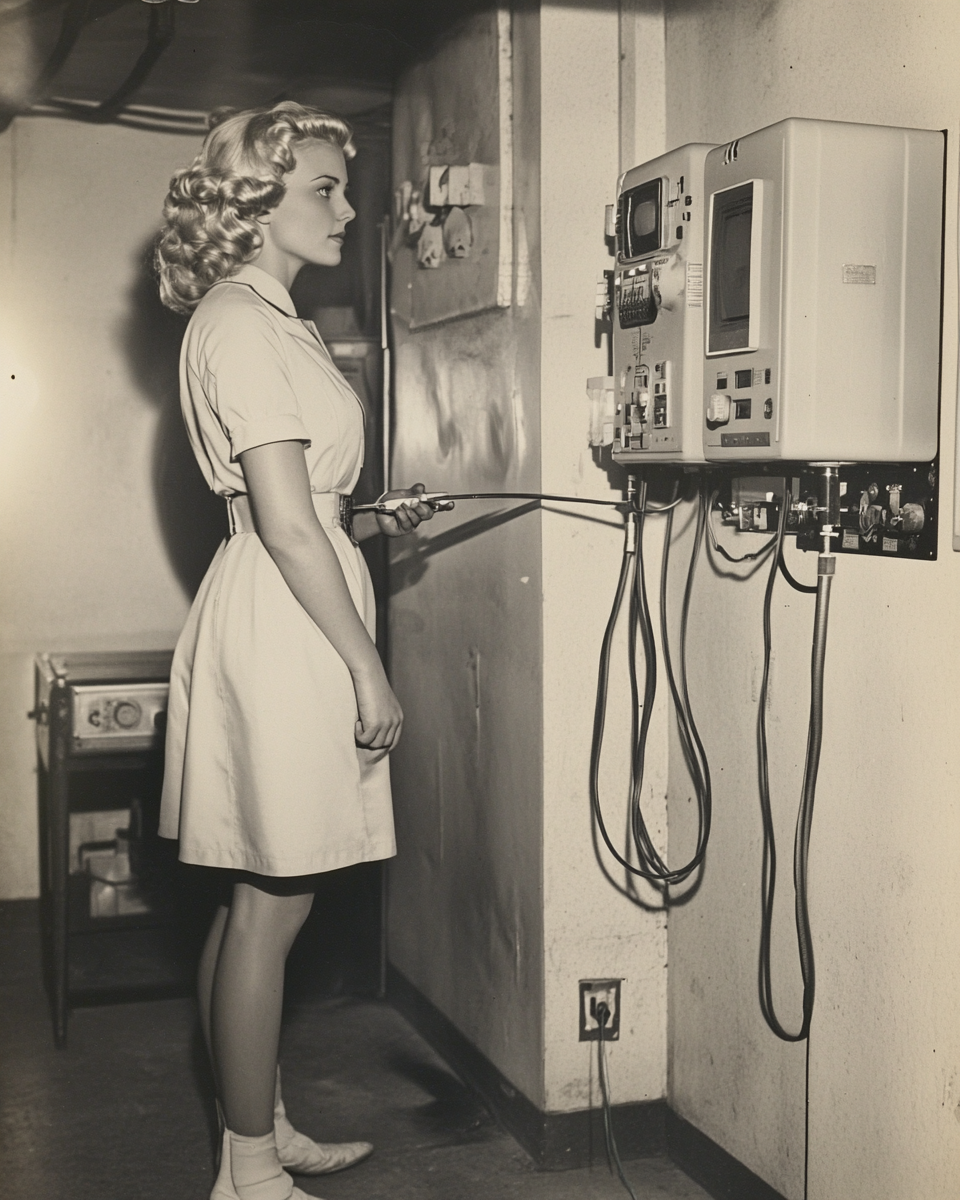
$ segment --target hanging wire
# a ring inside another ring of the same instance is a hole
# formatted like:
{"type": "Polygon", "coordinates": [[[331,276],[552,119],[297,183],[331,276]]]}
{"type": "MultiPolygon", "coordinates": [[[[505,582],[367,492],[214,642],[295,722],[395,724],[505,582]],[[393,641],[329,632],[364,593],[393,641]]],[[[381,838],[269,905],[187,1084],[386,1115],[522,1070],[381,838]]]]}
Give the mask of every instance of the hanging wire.
{"type": "Polygon", "coordinates": [[[136,93],[148,77],[157,61],[173,40],[175,33],[175,6],[168,2],[151,7],[146,45],[128,75],[114,92],[98,105],[89,119],[105,123],[114,119],[129,97],[136,93]]]}
{"type": "Polygon", "coordinates": [[[673,510],[667,514],[661,571],[660,604],[661,637],[665,669],[675,709],[678,735],[694,788],[698,806],[698,829],[697,850],[692,861],[698,865],[702,860],[710,834],[712,819],[712,788],[707,757],[694,719],[690,700],[686,664],[687,629],[696,568],[703,539],[707,500],[705,488],[702,483],[698,490],[696,526],[681,610],[679,672],[679,685],[673,668],[667,616],[668,609],[667,600],[670,541],[672,533],[673,510]]]}
{"type": "Polygon", "coordinates": [[[37,100],[41,98],[67,60],[88,20],[91,0],[69,0],[64,12],[57,40],[46,62],[22,101],[17,107],[7,108],[0,113],[0,133],[5,130],[22,109],[27,109],[37,100]]]}
{"type": "Polygon", "coordinates": [[[789,585],[799,592],[807,594],[816,594],[817,590],[817,585],[807,585],[802,583],[795,578],[787,567],[783,553],[782,543],[778,553],[777,564],[781,574],[789,585]]]}
{"type": "MultiPolygon", "coordinates": [[[[617,588],[601,646],[590,765],[590,796],[596,827],[608,851],[629,876],[643,878],[655,885],[667,886],[683,882],[702,864],[709,835],[711,806],[709,782],[701,741],[695,730],[686,681],[685,656],[686,622],[693,585],[693,574],[704,529],[704,508],[701,494],[694,549],[690,560],[681,635],[682,643],[680,685],[675,676],[671,689],[678,707],[678,719],[685,725],[687,742],[691,754],[700,815],[697,844],[692,858],[681,867],[671,869],[656,847],[645,820],[642,802],[647,739],[656,692],[657,670],[656,645],[647,596],[645,568],[642,551],[644,526],[647,513],[647,482],[640,481],[635,508],[628,516],[627,540],[617,588]],[[629,592],[627,660],[631,703],[631,771],[628,812],[629,828],[638,857],[637,865],[630,861],[629,851],[622,853],[614,846],[606,827],[600,800],[599,773],[605,727],[613,637],[628,588],[629,592]],[[642,697],[638,661],[640,648],[643,652],[642,697]]],[[[669,636],[665,643],[665,653],[669,655],[669,636]]],[[[672,663],[668,670],[668,680],[673,674],[672,663]]],[[[671,513],[676,502],[665,507],[671,513]]]]}
{"type": "Polygon", "coordinates": [[[734,564],[762,560],[773,548],[777,541],[776,534],[755,552],[750,552],[738,557],[731,555],[718,541],[714,526],[714,507],[720,490],[715,489],[710,496],[707,527],[711,543],[712,549],[727,561],[734,564]]]}
{"type": "MultiPolygon", "coordinates": [[[[93,123],[120,122],[131,127],[176,132],[180,130],[184,122],[168,115],[147,117],[121,113],[128,99],[137,92],[149,75],[157,61],[173,40],[175,32],[175,6],[168,2],[153,5],[150,10],[146,45],[126,78],[104,101],[94,104],[64,99],[44,99],[46,91],[65,63],[89,19],[90,0],[71,0],[65,11],[58,40],[44,67],[23,101],[17,107],[0,113],[0,133],[19,115],[65,116],[76,120],[93,123]]],[[[191,131],[196,122],[192,116],[187,123],[191,131]]]]}
{"type": "Polygon", "coordinates": [[[771,953],[777,862],[770,790],[766,715],[772,643],[772,598],[790,503],[790,494],[785,480],[784,498],[777,529],[777,552],[771,561],[763,603],[763,669],[757,727],[760,801],[763,827],[762,904],[761,937],[758,972],[761,1010],[770,1029],[783,1041],[798,1042],[808,1038],[813,1013],[815,994],[815,959],[808,904],[808,857],[823,728],[823,689],[826,642],[833,557],[821,555],[818,561],[818,584],[811,661],[811,698],[802,792],[794,844],[795,919],[803,989],[801,1026],[795,1034],[787,1031],[777,1016],[773,997],[771,953]]]}
{"type": "Polygon", "coordinates": [[[632,1199],[637,1200],[636,1194],[626,1176],[619,1154],[612,1123],[612,1108],[605,1052],[605,1029],[610,1017],[609,1009],[605,1002],[597,1003],[598,1043],[598,1072],[601,1089],[605,1142],[608,1162],[611,1172],[615,1169],[621,1183],[632,1199]]]}

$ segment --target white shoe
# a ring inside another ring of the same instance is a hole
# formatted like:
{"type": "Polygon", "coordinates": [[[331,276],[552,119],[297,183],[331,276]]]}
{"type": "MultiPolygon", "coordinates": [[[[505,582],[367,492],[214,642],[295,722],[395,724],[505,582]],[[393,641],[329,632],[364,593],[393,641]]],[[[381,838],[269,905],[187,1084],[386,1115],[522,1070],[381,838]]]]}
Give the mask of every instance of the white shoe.
{"type": "Polygon", "coordinates": [[[361,1162],[373,1153],[373,1144],[364,1141],[340,1143],[318,1143],[301,1133],[294,1131],[293,1136],[281,1146],[278,1142],[277,1150],[280,1163],[285,1169],[294,1173],[313,1176],[341,1171],[361,1162]]]}
{"type": "Polygon", "coordinates": [[[296,1130],[287,1117],[281,1093],[280,1070],[278,1065],[276,1074],[274,1124],[278,1156],[281,1164],[284,1168],[297,1174],[314,1176],[342,1171],[368,1158],[373,1153],[373,1144],[363,1141],[336,1143],[318,1143],[296,1130]]]}

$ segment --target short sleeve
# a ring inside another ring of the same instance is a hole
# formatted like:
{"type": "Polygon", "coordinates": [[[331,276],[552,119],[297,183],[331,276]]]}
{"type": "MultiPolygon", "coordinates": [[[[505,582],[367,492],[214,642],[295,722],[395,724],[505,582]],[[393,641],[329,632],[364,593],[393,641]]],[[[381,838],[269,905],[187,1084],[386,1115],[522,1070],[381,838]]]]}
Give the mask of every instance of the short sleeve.
{"type": "Polygon", "coordinates": [[[204,332],[197,364],[204,391],[230,444],[230,459],[235,462],[244,451],[270,442],[296,440],[309,446],[310,442],[292,379],[282,334],[271,311],[257,299],[244,292],[233,303],[225,304],[204,332]]]}

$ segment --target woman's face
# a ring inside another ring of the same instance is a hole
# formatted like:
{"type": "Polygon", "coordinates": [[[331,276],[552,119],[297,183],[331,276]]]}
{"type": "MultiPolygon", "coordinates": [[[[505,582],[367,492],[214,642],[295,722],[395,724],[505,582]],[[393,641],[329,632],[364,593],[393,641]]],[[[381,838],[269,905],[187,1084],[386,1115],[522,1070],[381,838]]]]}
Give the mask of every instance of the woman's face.
{"type": "Polygon", "coordinates": [[[263,265],[283,266],[294,273],[305,264],[336,266],[340,263],[345,226],[356,214],[346,198],[347,172],[343,153],[337,145],[321,141],[309,141],[295,147],[296,167],[282,179],[287,190],[279,205],[261,219],[265,242],[257,261],[264,260],[263,265]]]}

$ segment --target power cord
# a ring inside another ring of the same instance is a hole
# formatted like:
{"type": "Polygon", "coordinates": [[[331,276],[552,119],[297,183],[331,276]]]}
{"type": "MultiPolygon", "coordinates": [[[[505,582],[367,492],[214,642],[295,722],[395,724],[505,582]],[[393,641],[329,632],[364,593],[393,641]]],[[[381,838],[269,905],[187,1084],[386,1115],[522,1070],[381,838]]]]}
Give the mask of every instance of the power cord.
{"type": "Polygon", "coordinates": [[[800,582],[794,577],[786,565],[781,544],[780,549],[778,553],[777,564],[781,574],[788,584],[793,588],[799,592],[807,594],[816,594],[817,590],[817,585],[807,585],[800,582]]]}
{"type": "Polygon", "coordinates": [[[777,542],[777,536],[775,535],[761,546],[757,551],[751,552],[738,557],[730,554],[718,540],[714,526],[713,513],[715,503],[720,491],[716,488],[712,493],[709,500],[709,510],[707,526],[711,544],[713,550],[727,561],[733,564],[763,560],[777,542]]]}
{"type": "Polygon", "coordinates": [[[698,806],[698,835],[696,852],[692,861],[699,865],[703,858],[709,838],[712,818],[712,788],[707,757],[693,715],[690,701],[686,663],[687,628],[695,575],[706,521],[706,489],[701,485],[698,491],[697,519],[681,610],[679,674],[679,686],[675,676],[670,648],[667,614],[668,569],[673,519],[673,510],[667,514],[661,570],[660,607],[661,638],[665,669],[676,713],[678,735],[694,788],[698,806]]]}
{"type": "Polygon", "coordinates": [[[758,973],[761,1010],[770,1029],[783,1041],[798,1042],[808,1038],[812,1019],[815,995],[815,960],[808,905],[808,857],[823,728],[823,682],[830,593],[836,558],[829,554],[829,535],[824,538],[824,548],[818,559],[818,577],[811,663],[811,703],[801,800],[798,814],[794,850],[795,917],[803,990],[801,1026],[795,1034],[787,1031],[777,1017],[773,997],[771,959],[772,928],[777,866],[775,834],[771,807],[766,717],[772,643],[771,614],[773,592],[781,557],[790,493],[785,488],[776,537],[776,549],[770,564],[763,606],[763,669],[757,727],[760,799],[763,829],[762,909],[761,938],[758,973]]]}
{"type": "MultiPolygon", "coordinates": [[[[489,493],[429,493],[423,497],[426,503],[436,507],[442,507],[456,501],[509,499],[578,504],[609,507],[623,510],[626,502],[601,499],[529,492],[491,492],[489,493]]],[[[386,513],[393,509],[384,504],[385,497],[380,497],[377,501],[370,503],[350,505],[351,512],[356,513],[372,511],[386,513]]]]}
{"type": "Polygon", "coordinates": [[[598,1048],[598,1072],[601,1089],[605,1140],[608,1163],[611,1172],[615,1169],[623,1186],[633,1200],[637,1200],[637,1196],[625,1174],[616,1143],[612,1120],[612,1109],[606,1061],[604,1031],[610,1019],[610,1011],[608,1006],[603,1000],[596,1005],[596,1019],[599,1027],[598,1048]]]}
{"type": "MultiPolygon", "coordinates": [[[[674,675],[668,637],[663,639],[667,673],[698,801],[700,819],[695,853],[685,865],[671,870],[655,845],[643,817],[642,802],[646,744],[656,691],[657,662],[655,638],[648,603],[642,546],[647,507],[647,484],[641,480],[633,508],[626,512],[625,544],[619,580],[601,646],[590,767],[590,797],[597,828],[609,853],[630,875],[641,877],[656,885],[676,885],[687,879],[702,864],[708,840],[711,816],[710,780],[702,745],[692,715],[687,684],[685,656],[686,628],[694,573],[706,517],[702,491],[698,510],[697,531],[689,567],[681,628],[680,683],[674,675]],[[628,587],[630,592],[628,623],[628,665],[632,712],[631,735],[630,828],[639,859],[637,866],[615,848],[605,824],[600,800],[599,773],[605,725],[613,638],[628,587]],[[641,700],[637,661],[638,642],[642,643],[644,662],[643,696],[641,700]]],[[[658,510],[667,513],[669,522],[678,499],[658,510]]],[[[664,553],[669,553],[669,528],[664,553]]],[[[663,600],[663,574],[661,582],[661,604],[663,600]]]]}

